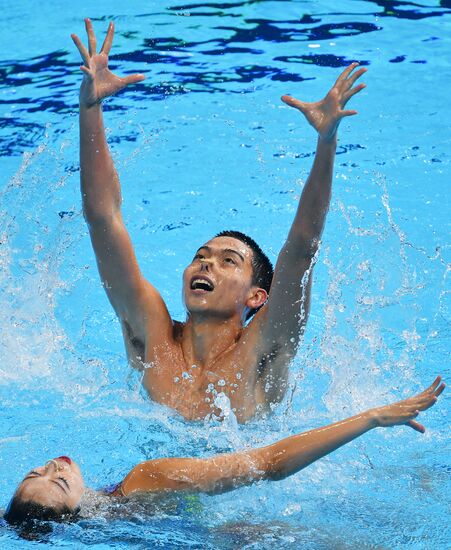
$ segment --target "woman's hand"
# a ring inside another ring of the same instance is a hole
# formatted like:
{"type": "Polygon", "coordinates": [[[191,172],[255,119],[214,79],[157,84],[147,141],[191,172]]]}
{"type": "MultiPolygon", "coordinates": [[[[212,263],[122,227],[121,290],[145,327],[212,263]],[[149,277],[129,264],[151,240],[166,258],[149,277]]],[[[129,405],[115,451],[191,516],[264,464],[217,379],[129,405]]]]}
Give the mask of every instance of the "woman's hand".
{"type": "Polygon", "coordinates": [[[417,417],[420,411],[423,411],[433,406],[436,402],[438,397],[444,390],[445,384],[441,382],[441,378],[439,375],[430,387],[417,395],[401,401],[382,407],[372,409],[368,412],[375,421],[377,426],[386,427],[405,424],[417,431],[424,433],[426,427],[412,419],[417,417]]]}
{"type": "Polygon", "coordinates": [[[366,87],[363,83],[353,87],[356,80],[366,72],[366,68],[361,68],[353,73],[354,69],[358,66],[358,63],[351,63],[342,73],[324,99],[314,103],[303,102],[290,96],[286,95],[281,98],[284,103],[299,110],[306,118],[310,125],[314,127],[320,138],[326,141],[333,141],[342,118],[357,114],[356,110],[344,110],[344,107],[351,97],[366,87]]]}
{"type": "Polygon", "coordinates": [[[141,81],[145,78],[143,74],[135,74],[122,78],[112,73],[108,68],[108,57],[112,44],[114,33],[114,25],[111,21],[109,25],[106,37],[99,53],[96,53],[96,38],[90,19],[85,19],[85,24],[88,37],[88,51],[76,34],[72,34],[71,36],[82,57],[84,64],[80,67],[84,74],[83,80],[80,91],[80,105],[88,108],[100,102],[105,98],[113,95],[128,85],[141,81]]]}

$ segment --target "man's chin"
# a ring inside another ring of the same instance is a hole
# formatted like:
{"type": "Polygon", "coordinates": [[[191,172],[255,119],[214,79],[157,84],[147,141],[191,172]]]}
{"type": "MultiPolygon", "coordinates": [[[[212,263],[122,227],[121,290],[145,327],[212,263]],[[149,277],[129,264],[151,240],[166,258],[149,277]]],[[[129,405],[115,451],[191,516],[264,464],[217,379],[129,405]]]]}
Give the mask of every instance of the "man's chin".
{"type": "Polygon", "coordinates": [[[185,306],[189,311],[197,309],[201,311],[207,309],[215,309],[215,304],[211,303],[215,300],[211,292],[201,291],[202,292],[190,290],[184,294],[184,302],[185,306]]]}

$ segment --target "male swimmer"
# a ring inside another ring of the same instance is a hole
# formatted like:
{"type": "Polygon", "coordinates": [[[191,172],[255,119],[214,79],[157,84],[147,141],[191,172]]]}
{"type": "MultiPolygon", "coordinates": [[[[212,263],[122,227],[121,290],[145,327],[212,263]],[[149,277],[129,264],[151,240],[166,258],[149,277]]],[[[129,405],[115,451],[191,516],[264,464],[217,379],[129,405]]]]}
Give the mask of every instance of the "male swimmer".
{"type": "Polygon", "coordinates": [[[103,45],[97,54],[95,34],[90,19],[85,19],[88,49],[75,34],[71,36],[82,57],[84,75],[80,91],[80,146],[81,186],[84,215],[88,225],[102,283],[121,323],[128,359],[133,366],[143,371],[143,384],[152,399],[175,409],[186,419],[202,419],[215,411],[214,402],[206,391],[211,384],[226,394],[239,422],[245,422],[257,412],[281,401],[286,391],[289,365],[295,354],[309,314],[313,267],[329,206],[338,127],[344,117],[355,115],[357,111],[344,109],[349,99],[364,88],[364,84],[354,85],[366,70],[354,63],[344,70],[324,99],[313,103],[306,103],[285,95],[282,100],[302,113],[318,134],[317,148],[311,172],[303,189],[295,218],[273,271],[270,261],[251,238],[239,232],[227,231],[212,238],[198,249],[183,275],[183,294],[187,313],[186,322],[173,321],[158,290],[143,277],[121,214],[121,192],[118,176],[106,141],[102,112],[102,100],[145,78],[142,74],[136,74],[121,78],[108,70],[108,56],[113,42],[114,26],[111,22],[103,45]]]}
{"type": "MultiPolygon", "coordinates": [[[[434,405],[445,386],[438,376],[431,386],[417,395],[393,404],[369,410],[337,423],[286,438],[268,446],[235,453],[218,455],[208,458],[165,458],[146,461],[136,465],[114,489],[102,492],[111,496],[124,497],[135,493],[202,492],[212,494],[224,492],[261,480],[280,480],[292,475],[310,464],[376,427],[385,427],[404,424],[420,432],[425,432],[424,426],[415,420],[419,413],[434,405]]],[[[63,456],[49,460],[46,464],[29,471],[18,486],[3,517],[12,525],[22,525],[37,520],[54,520],[71,519],[77,514],[85,488],[82,475],[77,464],[68,457],[63,456]]]]}

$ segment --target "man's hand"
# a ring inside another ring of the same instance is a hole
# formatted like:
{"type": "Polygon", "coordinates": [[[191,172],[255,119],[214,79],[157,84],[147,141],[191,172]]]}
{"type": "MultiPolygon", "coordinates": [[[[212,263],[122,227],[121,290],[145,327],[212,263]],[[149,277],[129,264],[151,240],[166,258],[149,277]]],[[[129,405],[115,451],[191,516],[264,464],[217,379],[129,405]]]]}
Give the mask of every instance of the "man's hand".
{"type": "Polygon", "coordinates": [[[354,72],[359,63],[351,63],[342,73],[324,99],[314,103],[303,102],[290,96],[286,95],[281,98],[284,103],[299,110],[305,116],[307,120],[317,131],[320,138],[326,141],[333,141],[342,118],[355,115],[358,112],[354,110],[344,110],[344,108],[351,97],[366,87],[363,83],[353,87],[356,80],[366,72],[366,68],[361,68],[354,72]]]}
{"type": "Polygon", "coordinates": [[[412,419],[417,417],[420,411],[423,411],[433,406],[436,402],[438,397],[444,390],[445,384],[441,382],[441,378],[439,375],[430,387],[418,394],[414,396],[387,406],[377,408],[370,411],[371,416],[375,419],[377,426],[386,427],[404,424],[409,426],[415,430],[424,433],[425,429],[423,425],[412,419]]]}
{"type": "Polygon", "coordinates": [[[80,91],[80,105],[89,108],[103,100],[105,98],[113,95],[128,85],[141,81],[145,78],[143,74],[134,74],[121,78],[111,72],[108,68],[108,57],[112,44],[114,33],[114,25],[111,21],[109,25],[106,37],[99,53],[96,53],[96,38],[90,19],[85,19],[85,24],[88,37],[88,44],[89,52],[85,47],[77,35],[73,34],[71,36],[82,57],[84,64],[80,67],[84,74],[83,80],[80,91]]]}

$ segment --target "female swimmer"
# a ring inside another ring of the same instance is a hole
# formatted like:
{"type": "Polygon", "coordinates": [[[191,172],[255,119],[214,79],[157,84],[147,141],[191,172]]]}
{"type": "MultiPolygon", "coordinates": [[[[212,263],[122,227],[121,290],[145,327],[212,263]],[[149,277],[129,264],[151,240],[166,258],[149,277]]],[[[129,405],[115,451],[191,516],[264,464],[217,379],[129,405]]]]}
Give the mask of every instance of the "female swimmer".
{"type": "MultiPolygon", "coordinates": [[[[374,428],[405,424],[422,433],[426,430],[423,425],[414,420],[418,414],[434,405],[445,386],[438,376],[431,386],[417,395],[393,404],[373,409],[336,423],[283,439],[269,446],[228,454],[224,454],[202,459],[196,458],[165,458],[146,461],[135,466],[125,477],[122,482],[109,491],[104,490],[103,493],[122,498],[136,493],[190,492],[220,493],[261,480],[280,480],[297,472],[322,457],[374,428]]],[[[76,516],[85,488],[82,475],[77,464],[67,456],[61,456],[50,460],[43,466],[37,467],[27,473],[15,491],[4,517],[11,524],[19,525],[34,520],[63,520],[76,516]]]]}

